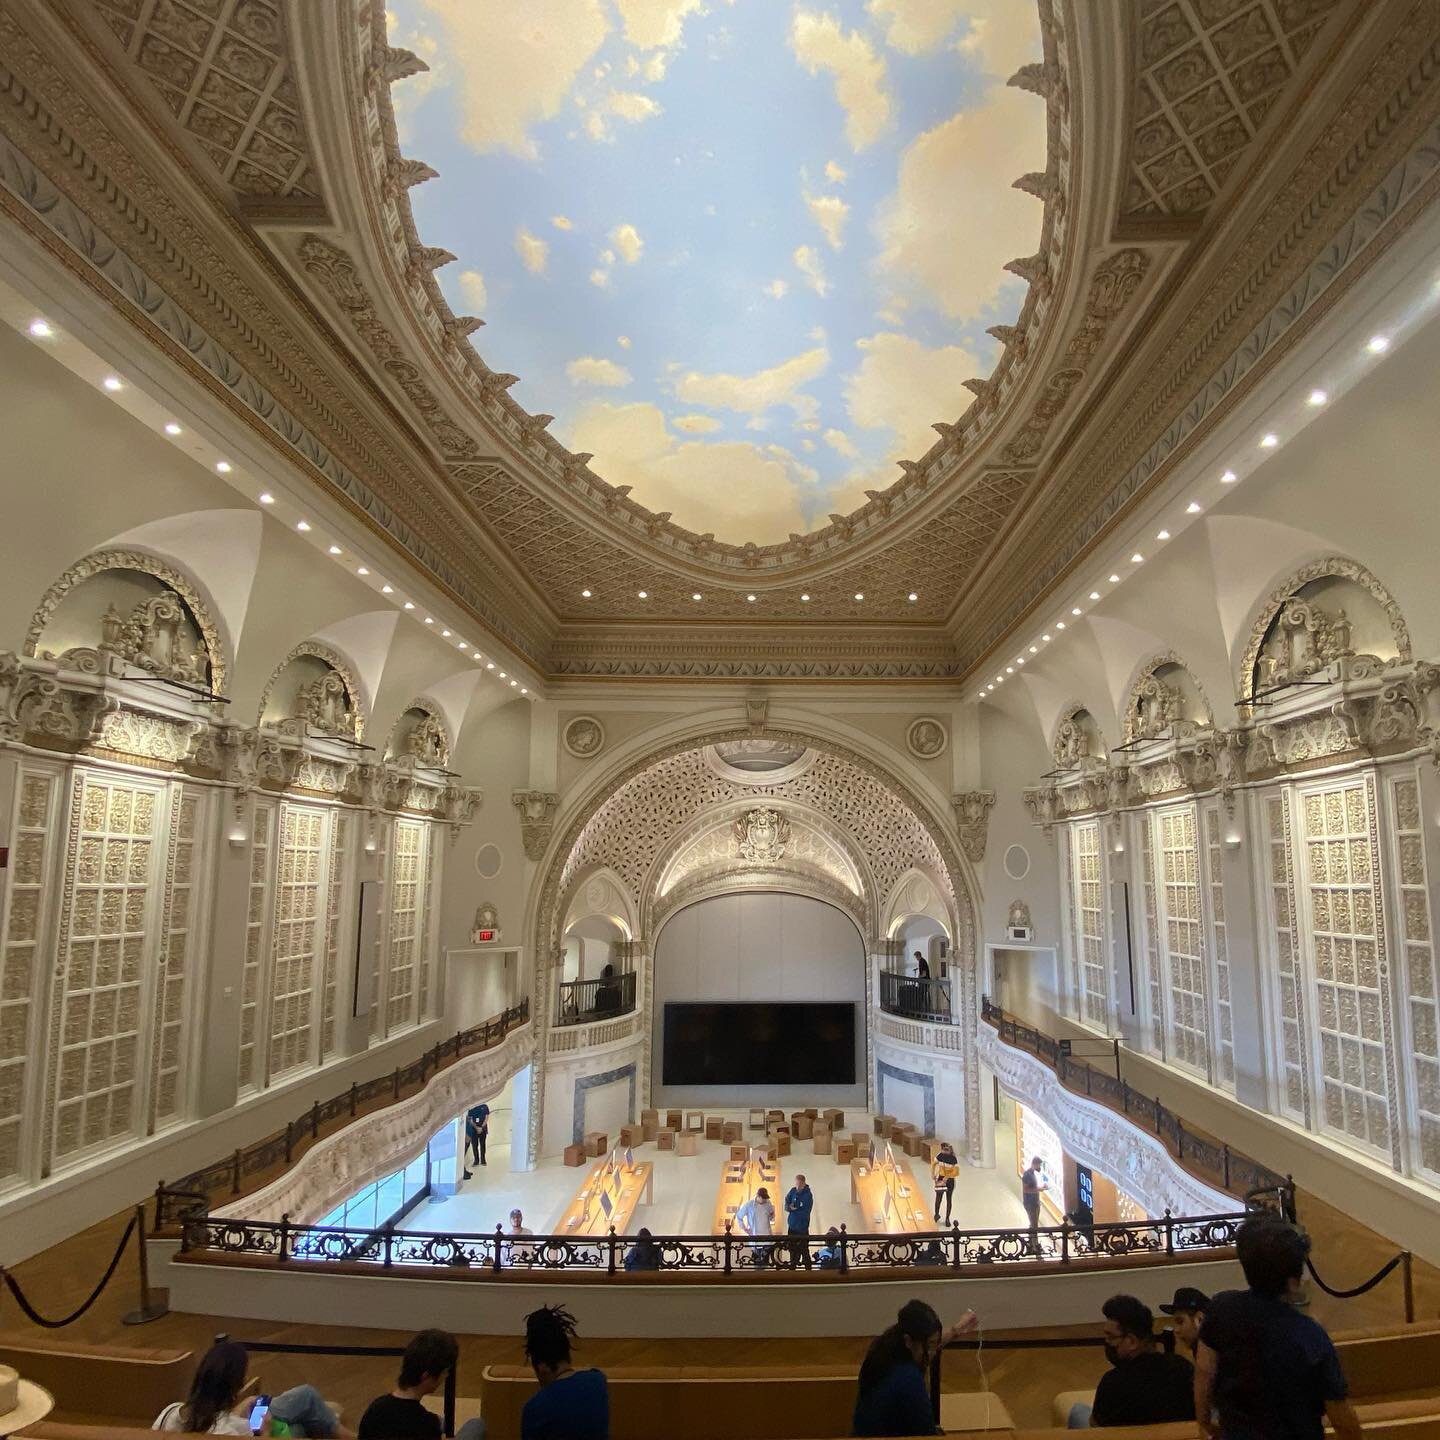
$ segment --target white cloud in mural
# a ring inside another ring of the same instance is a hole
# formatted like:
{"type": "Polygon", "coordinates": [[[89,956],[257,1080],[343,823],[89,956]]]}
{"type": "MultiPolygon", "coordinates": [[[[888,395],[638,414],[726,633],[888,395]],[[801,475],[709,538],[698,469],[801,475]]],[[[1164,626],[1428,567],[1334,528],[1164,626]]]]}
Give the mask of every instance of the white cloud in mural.
{"type": "Polygon", "coordinates": [[[829,160],[826,164],[824,173],[827,179],[834,183],[843,183],[848,177],[847,171],[834,160],[829,160]]]}
{"type": "Polygon", "coordinates": [[[963,11],[969,25],[954,47],[960,54],[976,57],[993,80],[1005,81],[1024,64],[1041,60],[1043,55],[1037,8],[1030,4],[1017,4],[1012,0],[964,0],[963,11]]]}
{"type": "Polygon", "coordinates": [[[674,418],[671,423],[675,429],[687,434],[708,434],[722,428],[722,422],[713,417],[701,414],[688,414],[674,418]]]}
{"type": "MultiPolygon", "coordinates": [[[[610,233],[609,237],[615,249],[626,263],[632,265],[638,261],[644,249],[644,242],[633,224],[626,223],[617,226],[610,233]]],[[[613,255],[607,262],[613,264],[613,255]]]]}
{"type": "Polygon", "coordinates": [[[820,228],[832,249],[838,250],[842,248],[844,227],[851,208],[841,197],[828,195],[814,196],[807,194],[805,198],[806,207],[811,217],[820,228]]]}
{"type": "Polygon", "coordinates": [[[571,361],[566,367],[566,374],[572,383],[607,388],[618,388],[632,384],[633,377],[628,370],[607,358],[590,356],[584,356],[571,361]]]}
{"type": "Polygon", "coordinates": [[[685,16],[701,9],[701,0],[615,0],[624,27],[625,39],[638,49],[646,51],[675,45],[680,40],[685,16]]]}
{"type": "Polygon", "coordinates": [[[445,32],[444,47],[460,74],[461,136],[470,147],[482,153],[501,150],[529,159],[538,153],[529,129],[558,113],[577,77],[604,42],[610,27],[600,0],[526,0],[526,23],[517,25],[508,5],[475,4],[472,0],[427,0],[428,9],[440,20],[445,32]]]}
{"type": "Polygon", "coordinates": [[[605,104],[610,113],[630,122],[638,122],[655,117],[662,113],[662,107],[652,98],[640,92],[611,91],[606,98],[605,104]]]}
{"type": "Polygon", "coordinates": [[[776,278],[764,287],[764,293],[772,299],[782,299],[788,292],[788,284],[784,279],[776,278]]]}
{"type": "Polygon", "coordinates": [[[803,387],[825,372],[830,360],[829,350],[821,346],[800,353],[774,366],[746,375],[689,371],[681,375],[674,387],[677,398],[689,404],[700,404],[756,416],[778,406],[787,405],[803,416],[811,414],[815,401],[802,393],[803,387]]]}
{"type": "Polygon", "coordinates": [[[846,137],[852,149],[858,151],[874,143],[892,122],[893,107],[889,92],[887,66],[860,31],[844,31],[832,14],[798,10],[793,17],[790,38],[791,48],[800,64],[813,76],[824,70],[833,76],[836,99],[846,113],[846,137]]]}
{"type": "Polygon", "coordinates": [[[621,335],[617,337],[617,343],[621,349],[629,349],[632,343],[631,338],[627,335],[621,335]]]}
{"type": "Polygon", "coordinates": [[[556,229],[562,231],[571,231],[574,227],[574,221],[563,215],[556,215],[551,217],[551,225],[556,229]]]}
{"type": "MultiPolygon", "coordinates": [[[[866,8],[871,17],[884,27],[886,43],[892,48],[912,56],[925,53],[936,48],[953,33],[968,8],[967,0],[868,0],[866,8]]],[[[1025,0],[1003,0],[1017,9],[1025,0]]]]}
{"type": "Polygon", "coordinates": [[[796,248],[792,257],[796,266],[800,271],[807,285],[823,298],[827,294],[830,287],[824,269],[820,254],[814,247],[803,245],[796,248]]]}
{"type": "Polygon", "coordinates": [[[527,271],[537,276],[545,273],[549,252],[549,243],[531,233],[522,226],[516,232],[515,249],[527,271]]]}
{"type": "Polygon", "coordinates": [[[591,285],[602,289],[608,288],[610,281],[610,272],[606,269],[598,267],[591,271],[588,278],[591,285]]]}
{"type": "Polygon", "coordinates": [[[859,453],[849,436],[839,429],[829,428],[823,432],[822,438],[829,447],[838,454],[846,458],[856,458],[859,453]]]}
{"type": "Polygon", "coordinates": [[[570,430],[569,444],[594,455],[593,466],[610,484],[631,484],[633,497],[654,510],[671,512],[676,522],[701,533],[712,532],[723,538],[772,543],[808,528],[801,502],[818,482],[816,472],[783,447],[739,441],[677,441],[658,406],[644,403],[617,406],[598,400],[583,408],[570,430]],[[735,532],[743,525],[743,537],[735,532]]]}
{"type": "Polygon", "coordinates": [[[1039,241],[1042,207],[1036,199],[1011,187],[1015,176],[1045,167],[1045,107],[1041,101],[1017,90],[995,85],[979,108],[960,112],[915,139],[901,158],[898,187],[881,211],[878,228],[883,247],[878,266],[903,290],[917,291],[949,317],[971,318],[993,301],[1006,276],[1002,268],[1009,260],[1034,253],[1039,241]]]}
{"type": "MultiPolygon", "coordinates": [[[[887,458],[916,458],[927,451],[938,439],[932,427],[935,421],[954,422],[974,398],[962,383],[978,373],[977,360],[965,347],[956,345],[931,347],[910,336],[895,332],[880,332],[856,342],[862,356],[859,367],[846,378],[845,397],[852,424],[863,429],[889,429],[893,435],[887,458]]],[[[883,483],[888,485],[896,476],[887,474],[883,483]]]]}
{"type": "Polygon", "coordinates": [[[483,276],[478,270],[468,269],[460,273],[458,281],[465,305],[475,314],[483,316],[487,303],[487,289],[483,276]]]}

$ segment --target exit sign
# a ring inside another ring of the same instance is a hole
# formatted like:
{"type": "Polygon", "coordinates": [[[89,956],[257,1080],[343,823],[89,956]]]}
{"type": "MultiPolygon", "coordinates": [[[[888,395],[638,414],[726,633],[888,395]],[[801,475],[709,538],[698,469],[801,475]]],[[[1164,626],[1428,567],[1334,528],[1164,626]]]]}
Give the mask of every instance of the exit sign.
{"type": "Polygon", "coordinates": [[[495,938],[496,932],[491,929],[481,929],[476,932],[476,939],[477,943],[483,943],[492,942],[495,938]]]}

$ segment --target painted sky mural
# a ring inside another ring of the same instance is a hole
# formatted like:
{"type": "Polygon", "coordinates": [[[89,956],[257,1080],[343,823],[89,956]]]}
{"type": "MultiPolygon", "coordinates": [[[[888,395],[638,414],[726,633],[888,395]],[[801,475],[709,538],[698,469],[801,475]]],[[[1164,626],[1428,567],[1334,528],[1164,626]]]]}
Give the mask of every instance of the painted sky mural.
{"type": "Polygon", "coordinates": [[[527,409],[556,415],[551,431],[574,450],[594,452],[593,470],[678,523],[726,541],[773,543],[854,509],[898,477],[895,460],[921,455],[934,440],[932,422],[956,420],[973,398],[962,382],[991,372],[998,352],[985,327],[1014,320],[1025,289],[1002,265],[1038,248],[1042,206],[1010,182],[1045,165],[1044,102],[1003,82],[1041,52],[1037,11],[1025,0],[641,0],[391,0],[390,42],[416,51],[432,68],[393,87],[403,149],[441,172],[410,193],[421,237],[460,257],[438,275],[455,310],[487,321],[473,341],[490,367],[522,377],[511,393],[527,409]]]}

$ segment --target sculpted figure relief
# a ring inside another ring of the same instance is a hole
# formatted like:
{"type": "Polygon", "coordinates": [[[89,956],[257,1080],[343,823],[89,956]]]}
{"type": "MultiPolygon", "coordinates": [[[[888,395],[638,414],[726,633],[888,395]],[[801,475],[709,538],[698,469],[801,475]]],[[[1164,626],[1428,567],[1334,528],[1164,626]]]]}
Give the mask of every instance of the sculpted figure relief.
{"type": "Polygon", "coordinates": [[[756,808],[735,821],[735,830],[741,858],[754,863],[775,863],[783,857],[790,834],[789,822],[775,811],[767,808],[756,808]]]}
{"type": "Polygon", "coordinates": [[[1300,682],[1330,666],[1338,660],[1354,655],[1351,623],[1343,608],[1332,614],[1309,602],[1294,597],[1283,607],[1257,660],[1255,677],[1257,688],[1263,690],[1300,682]]]}
{"type": "Polygon", "coordinates": [[[184,644],[183,634],[186,618],[183,606],[174,595],[167,593],[142,601],[125,619],[111,603],[101,620],[101,640],[98,648],[103,653],[113,654],[151,674],[193,685],[205,685],[207,681],[205,659],[184,644]]]}
{"type": "Polygon", "coordinates": [[[1159,738],[1181,721],[1183,713],[1183,699],[1178,689],[1151,675],[1138,686],[1136,696],[1135,708],[1130,718],[1128,740],[1147,740],[1159,738]]]}
{"type": "Polygon", "coordinates": [[[1090,740],[1076,716],[1072,716],[1062,721],[1056,735],[1053,754],[1057,768],[1075,768],[1083,760],[1090,757],[1090,740]]]}
{"type": "Polygon", "coordinates": [[[435,716],[427,714],[411,730],[405,738],[404,751],[420,765],[435,768],[445,768],[448,762],[448,745],[443,726],[435,716]]]}
{"type": "Polygon", "coordinates": [[[356,719],[345,684],[341,676],[333,670],[328,671],[298,689],[296,697],[297,714],[312,729],[326,735],[355,738],[356,719]]]}

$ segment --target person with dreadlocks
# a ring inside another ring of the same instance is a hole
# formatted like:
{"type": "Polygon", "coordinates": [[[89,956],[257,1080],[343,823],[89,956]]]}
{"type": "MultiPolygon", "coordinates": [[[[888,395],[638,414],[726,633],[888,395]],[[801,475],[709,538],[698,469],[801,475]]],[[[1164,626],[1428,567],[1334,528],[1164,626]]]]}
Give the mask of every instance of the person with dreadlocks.
{"type": "Polygon", "coordinates": [[[525,1354],[541,1387],[524,1405],[521,1420],[522,1440],[609,1440],[609,1406],[606,1376],[596,1368],[577,1370],[572,1363],[572,1344],[576,1335],[576,1323],[564,1305],[544,1306],[526,1316],[525,1354]]]}
{"type": "Polygon", "coordinates": [[[909,1436],[941,1433],[936,1424],[927,1383],[929,1368],[941,1347],[979,1325],[975,1311],[967,1311],[955,1325],[945,1328],[933,1308],[921,1300],[910,1300],[898,1311],[897,1321],[873,1340],[861,1365],[852,1424],[853,1436],[909,1436]]]}

